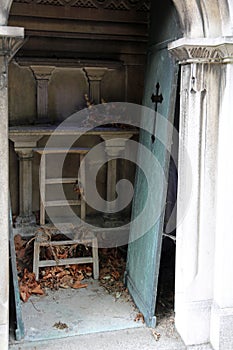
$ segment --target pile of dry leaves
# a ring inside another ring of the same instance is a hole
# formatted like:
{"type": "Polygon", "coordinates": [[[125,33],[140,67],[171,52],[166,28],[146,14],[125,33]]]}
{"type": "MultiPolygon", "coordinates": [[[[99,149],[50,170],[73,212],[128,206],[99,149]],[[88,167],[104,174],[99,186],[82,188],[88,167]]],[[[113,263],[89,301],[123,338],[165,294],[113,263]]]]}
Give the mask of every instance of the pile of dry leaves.
{"type": "Polygon", "coordinates": [[[32,271],[33,255],[33,245],[28,244],[28,240],[22,238],[21,235],[17,234],[14,238],[16,256],[17,266],[17,268],[19,279],[22,279],[25,273],[25,269],[28,271],[32,271]]]}
{"type": "MultiPolygon", "coordinates": [[[[21,299],[26,302],[32,294],[44,295],[45,288],[55,289],[62,288],[71,288],[78,289],[87,287],[88,283],[82,283],[81,281],[92,276],[92,266],[86,265],[75,265],[59,266],[40,268],[40,278],[36,282],[35,275],[32,271],[33,255],[33,240],[23,239],[19,234],[14,237],[16,256],[19,285],[21,299]]],[[[60,259],[84,256],[88,256],[90,253],[89,247],[85,247],[82,245],[75,245],[70,246],[49,247],[42,247],[41,252],[41,259],[60,259]]],[[[52,240],[69,240],[66,236],[60,234],[54,236],[52,240]]]]}
{"type": "Polygon", "coordinates": [[[42,286],[48,288],[52,289],[65,288],[63,289],[71,288],[78,289],[85,288],[89,285],[86,283],[81,283],[81,281],[92,276],[92,269],[90,266],[68,265],[66,266],[60,266],[48,267],[42,270],[41,275],[40,282],[42,286]]]}
{"type": "Polygon", "coordinates": [[[108,293],[112,295],[117,299],[121,297],[127,298],[129,301],[130,299],[127,288],[125,288],[124,281],[124,274],[126,265],[126,261],[124,253],[120,248],[114,248],[110,249],[99,249],[100,265],[100,283],[108,292],[108,293]]]}
{"type": "Polygon", "coordinates": [[[23,277],[19,280],[19,284],[20,296],[23,301],[26,302],[32,294],[42,295],[45,293],[44,292],[41,287],[40,283],[38,283],[35,279],[35,274],[31,272],[29,272],[25,267],[23,277]]]}
{"type": "MultiPolygon", "coordinates": [[[[51,267],[40,268],[40,274],[38,282],[35,280],[35,276],[32,271],[33,255],[33,240],[23,239],[19,234],[14,237],[15,245],[20,294],[21,298],[25,303],[32,294],[44,295],[46,288],[54,289],[63,288],[72,288],[77,289],[87,287],[86,280],[92,276],[92,264],[80,265],[55,266],[51,267]]],[[[121,249],[116,248],[112,249],[99,249],[100,271],[100,284],[112,295],[117,299],[123,297],[130,300],[127,290],[124,285],[125,257],[121,249]]],[[[41,254],[40,259],[45,260],[53,260],[66,258],[90,256],[91,254],[90,248],[83,245],[75,244],[70,246],[51,246],[41,247],[41,254]]],[[[54,234],[52,240],[70,240],[62,234],[54,234]]]]}

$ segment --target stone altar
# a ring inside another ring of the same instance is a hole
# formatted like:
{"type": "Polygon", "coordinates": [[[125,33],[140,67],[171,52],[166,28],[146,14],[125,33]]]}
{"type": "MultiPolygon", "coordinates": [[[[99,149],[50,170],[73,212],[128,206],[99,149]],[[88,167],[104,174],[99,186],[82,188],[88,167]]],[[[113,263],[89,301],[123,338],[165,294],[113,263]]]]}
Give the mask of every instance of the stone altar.
{"type": "MultiPolygon", "coordinates": [[[[77,138],[85,132],[85,128],[67,127],[56,129],[55,125],[34,125],[32,126],[15,126],[9,128],[9,138],[14,144],[14,149],[19,158],[19,190],[20,198],[19,215],[17,219],[16,226],[25,228],[35,224],[35,217],[32,212],[32,165],[34,153],[37,147],[38,141],[45,136],[55,135],[59,143],[59,137],[66,136],[77,138]]],[[[106,163],[108,160],[108,155],[111,156],[112,152],[120,158],[124,158],[124,147],[126,141],[138,133],[138,129],[102,128],[99,127],[88,131],[83,136],[88,135],[99,136],[105,143],[106,163]]],[[[108,204],[111,206],[111,200],[113,200],[113,193],[115,193],[115,188],[117,179],[116,172],[117,172],[116,161],[114,161],[114,165],[110,162],[108,162],[106,188],[108,204]]]]}

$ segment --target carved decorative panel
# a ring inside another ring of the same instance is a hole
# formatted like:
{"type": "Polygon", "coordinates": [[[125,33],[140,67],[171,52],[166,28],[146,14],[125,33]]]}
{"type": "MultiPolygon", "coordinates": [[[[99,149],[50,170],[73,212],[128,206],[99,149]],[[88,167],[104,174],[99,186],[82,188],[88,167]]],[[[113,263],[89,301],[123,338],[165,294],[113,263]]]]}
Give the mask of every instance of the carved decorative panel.
{"type": "Polygon", "coordinates": [[[128,11],[133,9],[137,11],[145,12],[149,11],[150,5],[150,0],[14,0],[15,3],[36,4],[44,5],[61,6],[66,6],[84,8],[94,8],[96,9],[101,8],[109,10],[128,11]]]}
{"type": "Polygon", "coordinates": [[[187,62],[211,63],[228,62],[232,62],[233,56],[233,42],[226,40],[226,41],[219,39],[216,40],[204,38],[195,41],[195,39],[180,39],[174,42],[169,45],[169,50],[174,53],[174,54],[179,60],[179,61],[184,63],[187,62]]]}
{"type": "Polygon", "coordinates": [[[68,3],[65,0],[63,1],[67,3],[64,5],[72,6],[72,7],[89,8],[98,8],[98,5],[94,2],[96,1],[89,0],[83,1],[85,0],[77,0],[73,1],[73,0],[68,3]]]}
{"type": "MultiPolygon", "coordinates": [[[[64,5],[62,0],[37,0],[36,2],[37,4],[48,5],[62,6],[64,5]]],[[[24,1],[26,0],[22,0],[24,1]]]]}

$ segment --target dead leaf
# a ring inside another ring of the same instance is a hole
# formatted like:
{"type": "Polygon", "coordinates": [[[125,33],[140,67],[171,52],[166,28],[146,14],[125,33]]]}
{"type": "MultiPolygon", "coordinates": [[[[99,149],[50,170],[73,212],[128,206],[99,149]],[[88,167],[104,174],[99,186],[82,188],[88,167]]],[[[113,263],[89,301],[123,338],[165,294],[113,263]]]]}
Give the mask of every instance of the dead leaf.
{"type": "Polygon", "coordinates": [[[72,286],[73,289],[78,289],[85,288],[89,285],[88,284],[84,284],[79,282],[80,281],[76,281],[72,286]]]}
{"type": "Polygon", "coordinates": [[[71,286],[73,283],[73,278],[71,276],[67,275],[66,275],[62,277],[59,282],[63,284],[68,284],[66,285],[71,286]]]}
{"type": "Polygon", "coordinates": [[[117,271],[113,271],[111,274],[111,275],[115,280],[119,280],[120,276],[120,273],[117,271]]]}
{"type": "Polygon", "coordinates": [[[68,252],[63,252],[65,253],[57,253],[57,258],[60,259],[64,259],[68,258],[68,252]]]}
{"type": "Polygon", "coordinates": [[[162,335],[154,330],[152,330],[152,334],[157,342],[160,338],[161,336],[162,335]]]}
{"type": "Polygon", "coordinates": [[[24,247],[27,241],[22,239],[22,238],[20,234],[16,234],[18,235],[15,235],[14,240],[15,246],[15,250],[17,251],[24,247]]]}
{"type": "Polygon", "coordinates": [[[23,302],[27,302],[28,298],[29,300],[30,295],[29,290],[27,286],[20,285],[19,290],[20,288],[20,296],[23,302]]]}
{"type": "Polygon", "coordinates": [[[19,259],[23,259],[25,255],[26,249],[27,248],[21,248],[21,249],[17,251],[17,258],[19,259]]]}
{"type": "Polygon", "coordinates": [[[60,322],[57,322],[52,326],[58,329],[62,329],[60,330],[64,329],[67,329],[68,327],[66,323],[63,323],[59,321],[60,322]]]}
{"type": "Polygon", "coordinates": [[[44,291],[41,289],[40,285],[36,286],[31,292],[33,294],[35,294],[44,295],[44,291]]]}
{"type": "Polygon", "coordinates": [[[80,281],[84,279],[84,275],[82,273],[77,276],[74,278],[78,281],[80,281]]]}
{"type": "Polygon", "coordinates": [[[43,278],[43,280],[46,280],[53,277],[51,273],[47,274],[49,275],[44,275],[43,278]]]}
{"type": "Polygon", "coordinates": [[[145,322],[144,317],[142,313],[138,313],[135,318],[134,321],[137,322],[141,321],[143,324],[145,322]]]}
{"type": "Polygon", "coordinates": [[[64,270],[62,271],[58,273],[57,273],[56,277],[58,278],[62,278],[63,276],[71,274],[70,273],[70,272],[66,270],[64,270]]]}

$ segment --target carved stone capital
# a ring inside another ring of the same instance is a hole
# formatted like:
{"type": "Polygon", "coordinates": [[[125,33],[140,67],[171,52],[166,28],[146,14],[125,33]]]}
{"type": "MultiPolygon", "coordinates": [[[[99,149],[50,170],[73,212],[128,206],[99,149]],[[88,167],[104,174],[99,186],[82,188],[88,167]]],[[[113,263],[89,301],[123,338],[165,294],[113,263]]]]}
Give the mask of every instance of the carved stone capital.
{"type": "Polygon", "coordinates": [[[20,149],[31,150],[37,147],[37,141],[43,136],[41,135],[29,135],[31,134],[25,135],[27,134],[22,135],[18,135],[16,131],[16,134],[13,134],[9,133],[9,138],[13,143],[14,141],[14,147],[16,151],[20,149]]]}
{"type": "Polygon", "coordinates": [[[88,81],[101,81],[105,74],[108,69],[109,68],[97,67],[86,67],[83,69],[88,79],[88,81]]]}
{"type": "Polygon", "coordinates": [[[34,75],[36,80],[50,80],[52,73],[55,68],[54,66],[30,66],[31,69],[34,75]]]}
{"type": "Polygon", "coordinates": [[[8,61],[12,58],[22,45],[24,41],[24,30],[23,28],[15,27],[4,26],[0,26],[0,56],[6,56],[8,61]]]}
{"type": "Polygon", "coordinates": [[[24,36],[24,29],[15,27],[0,26],[0,90],[1,90],[7,87],[7,78],[8,64],[10,60],[15,54],[22,45],[23,44],[24,36]]]}
{"type": "Polygon", "coordinates": [[[33,156],[33,150],[29,148],[30,149],[24,148],[15,148],[15,150],[20,160],[32,160],[33,156]]]}
{"type": "Polygon", "coordinates": [[[173,42],[168,45],[168,49],[180,62],[180,64],[193,63],[221,63],[233,63],[233,37],[223,37],[221,38],[203,38],[195,39],[183,38],[173,42]]]}
{"type": "Polygon", "coordinates": [[[89,85],[89,92],[91,101],[92,101],[97,104],[99,104],[101,101],[101,82],[108,68],[100,67],[87,67],[83,68],[83,70],[85,72],[89,85]]]}
{"type": "Polygon", "coordinates": [[[113,135],[106,135],[102,134],[101,137],[105,142],[105,150],[107,155],[111,157],[116,157],[120,156],[125,149],[125,145],[128,139],[129,139],[133,136],[130,132],[129,134],[119,135],[118,137],[118,135],[114,137],[113,135]]]}

